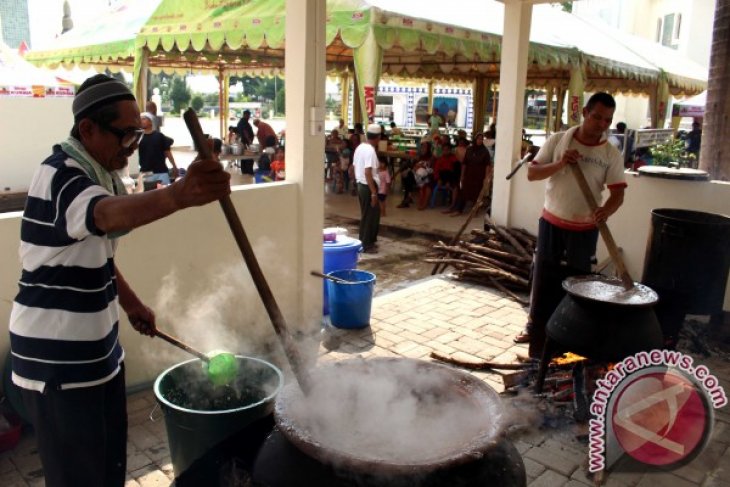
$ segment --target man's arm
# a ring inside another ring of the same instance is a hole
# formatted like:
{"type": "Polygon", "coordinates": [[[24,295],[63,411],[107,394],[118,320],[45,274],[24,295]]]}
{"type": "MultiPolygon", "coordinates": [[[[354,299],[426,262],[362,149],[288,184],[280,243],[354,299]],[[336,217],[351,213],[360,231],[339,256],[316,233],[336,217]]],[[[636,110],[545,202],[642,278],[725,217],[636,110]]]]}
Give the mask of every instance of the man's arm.
{"type": "Polygon", "coordinates": [[[122,275],[118,267],[115,266],[116,280],[120,306],[128,316],[130,322],[135,330],[144,335],[153,336],[156,328],[155,323],[155,316],[153,311],[143,303],[130,287],[122,275]]]}
{"type": "Polygon", "coordinates": [[[193,206],[200,206],[230,194],[230,174],[224,171],[220,163],[212,160],[205,161],[199,160],[191,164],[185,177],[166,187],[158,190],[128,195],[107,197],[100,200],[94,207],[93,213],[95,226],[105,233],[136,228],[160,219],[181,209],[193,206]]]}
{"type": "Polygon", "coordinates": [[[179,174],[179,171],[174,160],[174,158],[171,150],[167,149],[164,153],[167,158],[170,162],[172,166],[173,169],[172,174],[173,178],[177,178],[179,174]]]}
{"type": "Polygon", "coordinates": [[[603,206],[597,208],[594,212],[594,219],[597,223],[606,221],[608,217],[615,213],[622,204],[624,200],[625,186],[621,185],[609,187],[609,196],[603,206]]]}
{"type": "Polygon", "coordinates": [[[543,180],[548,178],[559,171],[568,164],[573,164],[577,163],[581,156],[579,152],[571,149],[564,152],[563,157],[559,160],[554,162],[543,164],[530,164],[528,167],[527,177],[529,181],[543,180]]]}
{"type": "Polygon", "coordinates": [[[378,190],[373,178],[372,173],[373,170],[372,167],[365,167],[365,176],[367,184],[370,189],[371,195],[371,206],[375,208],[378,204],[378,190]]]}

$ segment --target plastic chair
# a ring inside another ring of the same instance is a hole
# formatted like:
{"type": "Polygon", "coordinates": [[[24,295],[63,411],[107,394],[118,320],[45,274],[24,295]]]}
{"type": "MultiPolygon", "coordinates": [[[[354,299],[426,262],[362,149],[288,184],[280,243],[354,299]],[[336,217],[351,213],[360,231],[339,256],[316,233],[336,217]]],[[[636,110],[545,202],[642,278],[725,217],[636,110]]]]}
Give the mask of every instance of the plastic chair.
{"type": "Polygon", "coordinates": [[[437,185],[433,189],[429,206],[430,208],[434,208],[436,199],[438,193],[441,192],[444,203],[450,202],[452,197],[452,189],[448,187],[444,186],[437,185]]]}

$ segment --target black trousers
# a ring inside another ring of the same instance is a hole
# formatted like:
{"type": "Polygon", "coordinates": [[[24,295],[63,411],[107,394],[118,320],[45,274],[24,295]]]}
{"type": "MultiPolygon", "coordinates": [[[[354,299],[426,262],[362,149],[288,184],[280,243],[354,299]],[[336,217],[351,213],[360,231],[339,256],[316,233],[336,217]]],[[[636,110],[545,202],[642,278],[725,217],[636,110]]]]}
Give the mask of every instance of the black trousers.
{"type": "Polygon", "coordinates": [[[22,389],[23,401],[35,430],[38,449],[43,466],[46,487],[121,487],[125,484],[126,463],[127,419],[124,364],[122,370],[110,381],[97,386],[63,390],[49,388],[43,393],[22,389]]]}
{"type": "Polygon", "coordinates": [[[592,261],[595,254],[598,237],[598,230],[576,231],[564,230],[540,218],[537,245],[534,265],[529,317],[527,330],[530,335],[529,356],[540,359],[546,336],[546,324],[565,295],[561,281],[570,276],[590,274],[592,261]]]}
{"type": "Polygon", "coordinates": [[[380,216],[380,205],[372,206],[371,191],[367,184],[357,183],[359,200],[361,212],[361,217],[359,229],[359,237],[365,250],[376,242],[379,230],[380,216]]]}

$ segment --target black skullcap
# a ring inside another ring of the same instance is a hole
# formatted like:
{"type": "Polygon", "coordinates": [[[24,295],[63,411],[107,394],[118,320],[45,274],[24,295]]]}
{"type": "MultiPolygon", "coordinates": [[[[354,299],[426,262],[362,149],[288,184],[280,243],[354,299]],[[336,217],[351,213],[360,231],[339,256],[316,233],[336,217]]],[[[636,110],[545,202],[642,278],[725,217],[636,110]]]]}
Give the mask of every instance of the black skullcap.
{"type": "Polygon", "coordinates": [[[81,120],[89,113],[95,109],[122,100],[128,100],[135,101],[135,97],[129,89],[127,85],[115,79],[103,74],[98,74],[86,80],[81,86],[75,96],[72,105],[72,109],[75,121],[81,120]]]}

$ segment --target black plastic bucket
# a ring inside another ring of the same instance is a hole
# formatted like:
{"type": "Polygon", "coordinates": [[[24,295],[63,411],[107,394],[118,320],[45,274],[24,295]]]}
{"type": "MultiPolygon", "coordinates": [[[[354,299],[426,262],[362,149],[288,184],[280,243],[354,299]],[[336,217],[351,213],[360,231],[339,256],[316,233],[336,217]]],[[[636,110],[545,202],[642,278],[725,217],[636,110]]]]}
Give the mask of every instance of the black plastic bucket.
{"type": "Polygon", "coordinates": [[[154,384],[154,392],[164,416],[173,468],[176,477],[180,477],[199,459],[218,445],[256,421],[269,415],[273,412],[275,398],[283,385],[283,373],[273,364],[257,358],[238,356],[239,369],[236,379],[230,386],[216,387],[209,380],[198,358],[175,365],[159,375],[154,384]]]}
{"type": "Polygon", "coordinates": [[[660,302],[669,300],[680,303],[686,314],[714,314],[722,311],[730,263],[730,217],[722,215],[681,209],[654,209],[652,213],[651,224],[642,279],[642,283],[654,289],[660,297],[660,302]]]}

